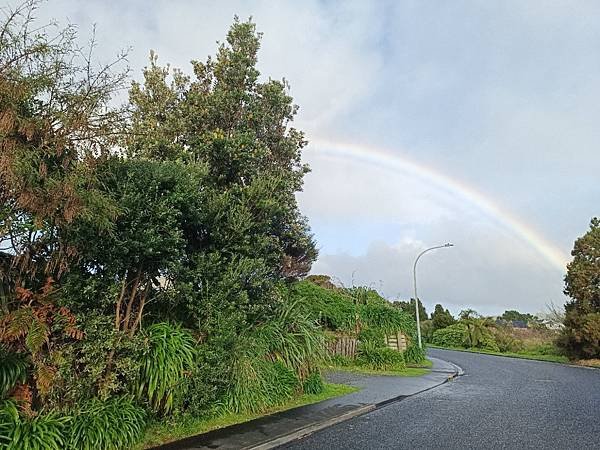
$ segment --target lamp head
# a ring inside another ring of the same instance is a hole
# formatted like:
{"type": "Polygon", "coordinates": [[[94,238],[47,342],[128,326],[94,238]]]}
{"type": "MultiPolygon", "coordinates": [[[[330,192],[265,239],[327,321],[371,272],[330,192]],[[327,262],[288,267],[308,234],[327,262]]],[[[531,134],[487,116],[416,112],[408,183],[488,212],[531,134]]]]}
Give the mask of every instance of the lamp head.
{"type": "Polygon", "coordinates": [[[445,246],[443,247],[451,247],[455,245],[451,243],[447,243],[443,245],[445,246]]]}

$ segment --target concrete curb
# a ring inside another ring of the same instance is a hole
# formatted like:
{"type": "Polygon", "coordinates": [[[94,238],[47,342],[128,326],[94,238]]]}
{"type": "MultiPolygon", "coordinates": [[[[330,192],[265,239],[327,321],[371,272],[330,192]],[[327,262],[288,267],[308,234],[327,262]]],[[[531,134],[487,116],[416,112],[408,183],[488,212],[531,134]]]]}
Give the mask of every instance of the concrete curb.
{"type": "Polygon", "coordinates": [[[366,405],[353,410],[336,417],[312,424],[289,433],[264,442],[260,444],[242,448],[245,450],[270,450],[291,442],[304,438],[318,431],[378,409],[431,390],[451,381],[464,373],[463,369],[451,362],[443,360],[452,365],[455,369],[454,373],[448,372],[449,376],[441,382],[413,394],[409,395],[402,395],[373,404],[366,405]]]}
{"type": "Polygon", "coordinates": [[[356,409],[336,417],[316,423],[310,425],[282,436],[280,436],[266,442],[256,445],[242,448],[244,450],[267,450],[272,449],[293,441],[301,439],[323,429],[348,420],[355,417],[359,416],[376,409],[376,405],[370,404],[356,409]]]}

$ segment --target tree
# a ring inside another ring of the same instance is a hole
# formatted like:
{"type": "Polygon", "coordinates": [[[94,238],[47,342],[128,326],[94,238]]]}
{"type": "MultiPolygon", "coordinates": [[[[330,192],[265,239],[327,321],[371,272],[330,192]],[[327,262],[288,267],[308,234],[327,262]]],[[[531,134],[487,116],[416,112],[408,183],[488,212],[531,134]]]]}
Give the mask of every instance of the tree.
{"type": "Polygon", "coordinates": [[[285,80],[260,82],[256,65],[261,36],[252,22],[242,22],[236,19],[215,58],[208,58],[205,62],[193,61],[193,77],[159,65],[157,56],[153,52],[142,83],[133,83],[130,93],[132,108],[132,131],[124,145],[131,156],[161,162],[179,162],[188,167],[207,171],[202,187],[202,211],[186,219],[181,231],[185,246],[185,256],[176,272],[165,273],[169,282],[177,292],[182,319],[200,323],[208,334],[212,322],[220,330],[225,329],[222,320],[244,323],[263,320],[271,314],[279,299],[274,290],[277,283],[305,276],[318,254],[306,219],[300,213],[295,199],[309,168],[301,162],[301,152],[306,144],[303,133],[290,126],[298,110],[288,93],[289,87],[285,80]]]}
{"type": "Polygon", "coordinates": [[[98,67],[92,60],[93,39],[88,50],[78,46],[75,27],[60,29],[54,26],[38,26],[33,23],[37,4],[29,0],[16,8],[6,10],[6,18],[0,25],[0,249],[11,257],[10,264],[0,266],[0,283],[12,287],[12,297],[16,286],[39,289],[48,275],[58,281],[76,255],[78,249],[61,240],[57,228],[84,215],[107,227],[116,207],[99,192],[95,172],[96,163],[109,154],[122,130],[124,110],[108,107],[114,92],[123,87],[126,72],[115,70],[123,59],[123,54],[114,63],[98,67]]]}
{"type": "Polygon", "coordinates": [[[456,321],[449,311],[448,309],[444,309],[441,304],[436,304],[434,310],[435,311],[431,314],[432,324],[433,331],[444,328],[451,325],[455,323],[456,321]]]}
{"type": "Polygon", "coordinates": [[[537,319],[534,315],[527,313],[521,313],[515,310],[506,310],[500,317],[504,320],[508,322],[518,321],[522,322],[526,324],[537,319]]]}
{"type": "Polygon", "coordinates": [[[461,321],[480,317],[479,313],[473,309],[469,308],[462,310],[459,313],[459,320],[462,320],[461,321]]]}
{"type": "MultiPolygon", "coordinates": [[[[397,307],[409,314],[416,320],[415,303],[413,298],[409,301],[394,301],[393,306],[397,307]]],[[[418,301],[419,315],[419,319],[422,321],[428,319],[428,314],[420,299],[418,301]]]]}
{"type": "Polygon", "coordinates": [[[568,353],[573,358],[600,358],[600,219],[594,217],[590,223],[590,228],[586,234],[576,240],[571,254],[574,258],[567,266],[567,273],[565,277],[565,294],[573,299],[565,304],[565,312],[564,329],[559,343],[568,353]]]}

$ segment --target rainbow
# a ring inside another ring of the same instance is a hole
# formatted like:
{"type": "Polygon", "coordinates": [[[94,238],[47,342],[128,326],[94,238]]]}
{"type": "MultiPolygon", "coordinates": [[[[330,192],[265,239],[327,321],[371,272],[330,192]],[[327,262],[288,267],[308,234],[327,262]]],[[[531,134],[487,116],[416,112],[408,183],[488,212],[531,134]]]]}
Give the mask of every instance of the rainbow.
{"type": "Polygon", "coordinates": [[[538,231],[524,222],[509,211],[503,208],[471,186],[461,181],[450,177],[432,168],[416,162],[404,156],[386,149],[367,145],[347,143],[318,138],[311,138],[311,145],[317,148],[317,154],[340,160],[351,160],[371,165],[386,170],[391,171],[396,174],[400,171],[416,177],[434,185],[438,188],[466,201],[532,247],[550,264],[563,273],[569,259],[567,255],[541,235],[538,231]]]}

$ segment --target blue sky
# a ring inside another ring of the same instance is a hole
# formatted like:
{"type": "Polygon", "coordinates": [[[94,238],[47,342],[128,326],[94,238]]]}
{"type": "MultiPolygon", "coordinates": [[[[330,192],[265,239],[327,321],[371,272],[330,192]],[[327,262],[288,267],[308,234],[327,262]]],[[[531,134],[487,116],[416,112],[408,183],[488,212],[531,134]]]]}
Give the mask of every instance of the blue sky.
{"type": "MultiPolygon", "coordinates": [[[[212,54],[236,14],[243,18],[252,16],[264,35],[259,65],[264,77],[287,78],[300,111],[296,125],[310,137],[381,147],[465,183],[517,217],[567,255],[576,237],[584,233],[592,216],[599,214],[600,129],[597,125],[600,110],[600,2],[577,1],[348,1],[344,2],[308,1],[146,1],[54,0],[43,5],[39,16],[77,24],[84,37],[96,22],[100,57],[107,60],[121,48],[130,47],[131,74],[138,79],[150,49],[156,50],[162,61],[189,71],[189,61],[212,54]]],[[[341,162],[326,158],[318,145],[310,144],[304,157],[314,168],[298,201],[311,222],[322,253],[313,270],[328,273],[347,285],[353,281],[376,285],[390,298],[411,296],[411,262],[421,249],[446,241],[456,242],[456,247],[428,255],[420,264],[421,298],[430,309],[439,300],[456,312],[467,306],[491,314],[514,308],[536,313],[549,302],[562,303],[562,272],[553,267],[530,244],[459,198],[408,173],[395,173],[352,160],[341,162]]]]}

